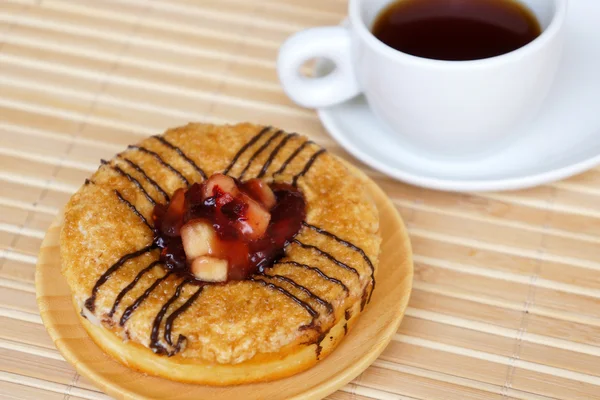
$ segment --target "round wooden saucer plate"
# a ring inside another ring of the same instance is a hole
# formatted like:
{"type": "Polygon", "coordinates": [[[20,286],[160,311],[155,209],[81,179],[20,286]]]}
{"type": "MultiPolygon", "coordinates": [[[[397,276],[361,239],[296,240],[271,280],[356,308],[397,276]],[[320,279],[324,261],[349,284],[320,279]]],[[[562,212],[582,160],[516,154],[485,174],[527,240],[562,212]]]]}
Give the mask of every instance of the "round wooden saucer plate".
{"type": "Polygon", "coordinates": [[[60,271],[59,237],[63,219],[62,212],[49,229],[42,244],[36,271],[36,284],[37,300],[43,322],[58,349],[80,374],[88,378],[106,393],[120,399],[242,399],[246,400],[259,399],[319,399],[327,396],[351,381],[370,365],[381,353],[397,331],[404,314],[412,287],[413,269],[411,249],[405,226],[395,207],[381,189],[361,172],[353,168],[361,177],[379,208],[382,244],[376,289],[369,304],[337,348],[326,358],[310,369],[294,376],[273,382],[225,387],[213,387],[180,383],[139,373],[122,365],[105,354],[87,335],[72,304],[70,291],[60,271]]]}

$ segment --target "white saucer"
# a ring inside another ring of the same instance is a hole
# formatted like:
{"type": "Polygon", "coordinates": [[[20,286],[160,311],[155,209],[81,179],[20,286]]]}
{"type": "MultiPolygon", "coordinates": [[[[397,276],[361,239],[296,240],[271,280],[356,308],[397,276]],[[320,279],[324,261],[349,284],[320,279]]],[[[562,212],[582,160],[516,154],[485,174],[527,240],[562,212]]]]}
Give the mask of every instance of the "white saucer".
{"type": "Polygon", "coordinates": [[[446,159],[436,159],[403,142],[401,138],[374,116],[362,96],[338,105],[317,110],[319,117],[328,131],[346,150],[371,167],[396,179],[420,186],[436,189],[454,191],[481,191],[518,189],[534,186],[574,175],[600,164],[600,25],[600,0],[571,0],[567,24],[568,32],[563,63],[552,91],[540,115],[533,123],[519,127],[516,140],[508,147],[497,153],[475,161],[450,161],[446,159]]]}

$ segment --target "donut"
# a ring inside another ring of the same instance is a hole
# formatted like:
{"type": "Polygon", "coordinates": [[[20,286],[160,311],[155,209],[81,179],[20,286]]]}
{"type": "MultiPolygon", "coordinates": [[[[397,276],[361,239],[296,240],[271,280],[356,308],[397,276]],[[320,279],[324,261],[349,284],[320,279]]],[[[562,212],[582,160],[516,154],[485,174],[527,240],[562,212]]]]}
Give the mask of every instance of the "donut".
{"type": "Polygon", "coordinates": [[[245,123],[226,125],[191,123],[139,141],[109,160],[104,160],[66,204],[60,240],[61,267],[81,322],[93,341],[111,357],[135,370],[174,381],[221,386],[270,381],[305,371],[330,354],[343,339],[367,305],[375,288],[381,240],[378,211],[362,182],[344,162],[304,136],[272,127],[245,123]]]}

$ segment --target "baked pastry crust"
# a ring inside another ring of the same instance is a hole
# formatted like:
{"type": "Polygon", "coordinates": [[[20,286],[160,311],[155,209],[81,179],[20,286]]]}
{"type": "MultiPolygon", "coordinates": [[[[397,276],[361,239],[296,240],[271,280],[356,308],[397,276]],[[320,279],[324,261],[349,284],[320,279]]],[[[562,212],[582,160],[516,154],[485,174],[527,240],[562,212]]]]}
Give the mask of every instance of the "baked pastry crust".
{"type": "Polygon", "coordinates": [[[359,180],[341,161],[301,135],[286,133],[278,129],[250,124],[226,125],[189,124],[146,139],[103,164],[67,204],[61,239],[62,271],[71,289],[75,308],[83,314],[82,323],[92,338],[106,352],[131,368],[177,381],[217,385],[227,385],[271,380],[291,375],[309,368],[332,351],[350,328],[366,304],[374,288],[380,244],[378,211],[359,180]],[[165,203],[175,190],[219,172],[244,179],[259,177],[269,181],[295,184],[303,193],[307,203],[306,221],[295,239],[285,250],[285,257],[256,279],[201,287],[167,271],[159,262],[159,250],[152,246],[153,236],[151,216],[155,203],[165,203]]]}

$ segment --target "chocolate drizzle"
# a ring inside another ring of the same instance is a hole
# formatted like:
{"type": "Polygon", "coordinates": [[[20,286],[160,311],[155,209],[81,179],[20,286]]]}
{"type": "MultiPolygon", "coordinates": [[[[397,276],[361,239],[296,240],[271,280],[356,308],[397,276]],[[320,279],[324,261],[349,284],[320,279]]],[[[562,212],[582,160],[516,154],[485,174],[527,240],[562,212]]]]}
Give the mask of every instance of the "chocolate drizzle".
{"type": "Polygon", "coordinates": [[[112,318],[116,310],[124,296],[132,289],[134,288],[137,283],[146,273],[152,269],[157,265],[161,264],[161,261],[158,260],[153,262],[139,272],[136,276],[126,287],[121,290],[115,299],[108,316],[112,318]]]}
{"type": "Polygon", "coordinates": [[[335,278],[329,276],[324,273],[321,269],[294,261],[281,261],[276,264],[285,264],[310,270],[315,272],[321,277],[339,286],[348,294],[349,290],[345,284],[339,280],[335,278]]]}
{"type": "Polygon", "coordinates": [[[168,202],[170,198],[166,191],[143,170],[140,166],[129,159],[124,157],[120,154],[116,156],[125,162],[143,176],[165,199],[168,202]]]}
{"type": "Polygon", "coordinates": [[[246,165],[240,174],[238,179],[242,181],[245,174],[250,167],[252,163],[272,142],[273,141],[281,135],[283,134],[283,130],[279,130],[272,134],[266,142],[255,151],[249,159],[246,165]]]}
{"type": "Polygon", "coordinates": [[[127,321],[131,316],[134,311],[136,311],[139,306],[149,297],[153,290],[157,287],[172,274],[172,271],[168,271],[165,275],[158,279],[141,295],[128,307],[126,309],[123,313],[119,322],[120,326],[124,326],[127,321]]]}
{"type": "Polygon", "coordinates": [[[355,268],[351,267],[339,260],[334,257],[329,253],[313,245],[306,244],[301,242],[297,239],[293,239],[292,242],[300,246],[305,249],[313,250],[329,260],[333,262],[337,265],[353,273],[358,276],[361,276],[355,268]]]}
{"type": "Polygon", "coordinates": [[[255,277],[251,277],[247,280],[258,283],[270,289],[278,291],[286,296],[305,309],[309,313],[313,320],[313,322],[319,316],[318,312],[313,309],[309,304],[303,301],[288,291],[281,287],[269,282],[259,279],[253,278],[255,277]]]}
{"type": "Polygon", "coordinates": [[[279,152],[287,143],[291,139],[299,135],[296,133],[290,133],[292,134],[287,134],[285,138],[275,147],[264,164],[261,170],[257,176],[257,178],[262,178],[266,173],[269,167],[279,152]]]}
{"type": "Polygon", "coordinates": [[[361,297],[361,302],[360,307],[361,311],[363,311],[365,306],[366,306],[368,299],[368,294],[365,289],[361,297]]]}
{"type": "MultiPolygon", "coordinates": [[[[187,310],[196,300],[200,295],[204,288],[203,284],[187,301],[170,315],[167,319],[165,323],[165,328],[164,337],[166,341],[169,345],[173,346],[172,340],[172,336],[171,336],[173,324],[176,318],[181,314],[187,310]]],[[[186,339],[184,335],[179,335],[176,346],[176,351],[178,351],[182,342],[186,339]]]]}
{"type": "Polygon", "coordinates": [[[273,275],[267,275],[263,275],[264,276],[281,281],[286,282],[308,295],[312,299],[318,303],[326,308],[329,313],[333,313],[333,307],[330,302],[327,301],[316,295],[306,287],[299,284],[293,280],[287,277],[280,275],[275,274],[273,275]]]}
{"type": "Polygon", "coordinates": [[[316,350],[315,348],[316,354],[316,359],[319,360],[320,358],[321,353],[323,349],[322,344],[321,346],[322,341],[326,338],[330,331],[331,330],[327,330],[326,332],[321,333],[317,339],[315,345],[316,343],[316,350]]]}
{"type": "Polygon", "coordinates": [[[189,186],[190,184],[187,178],[178,170],[168,163],[157,153],[144,147],[135,145],[131,145],[127,147],[130,149],[134,149],[152,156],[162,165],[178,176],[186,186],[189,186]]]}
{"type": "Polygon", "coordinates": [[[152,205],[156,205],[156,201],[152,198],[139,181],[129,174],[122,170],[119,166],[110,164],[105,160],[101,160],[101,164],[110,166],[113,170],[120,174],[120,175],[125,177],[138,188],[152,205]]]}
{"type": "Polygon", "coordinates": [[[153,227],[149,224],[147,220],[132,203],[125,199],[119,191],[115,189],[114,191],[117,196],[121,202],[122,202],[138,217],[139,217],[142,222],[152,231],[153,231],[153,227]]]}
{"type": "Polygon", "coordinates": [[[278,170],[273,174],[273,176],[278,175],[283,173],[283,172],[295,157],[306,147],[311,144],[314,144],[314,142],[310,140],[306,140],[306,141],[302,143],[302,145],[297,148],[282,164],[278,170]]]}
{"type": "Polygon", "coordinates": [[[267,132],[272,129],[269,125],[268,127],[265,127],[240,149],[236,154],[228,166],[223,172],[226,176],[236,163],[241,155],[251,146],[255,143],[267,132]]]}
{"type": "Polygon", "coordinates": [[[190,158],[178,147],[174,145],[168,141],[163,137],[159,135],[152,136],[163,144],[176,152],[184,159],[201,175],[203,179],[207,179],[207,176],[203,170],[190,158]]]}
{"type": "Polygon", "coordinates": [[[368,265],[371,271],[371,277],[372,285],[368,300],[367,302],[369,302],[371,298],[373,291],[375,287],[375,279],[374,274],[375,270],[374,266],[369,258],[363,250],[357,246],[323,229],[310,224],[303,220],[303,225],[309,228],[318,233],[331,238],[335,240],[339,243],[359,253],[363,258],[368,265]]]}
{"type": "Polygon", "coordinates": [[[346,322],[345,322],[343,327],[344,329],[344,335],[347,335],[348,331],[348,323],[352,315],[352,313],[350,309],[349,309],[345,311],[344,317],[346,322]]]}
{"type": "Polygon", "coordinates": [[[150,342],[150,348],[155,352],[159,354],[170,354],[159,342],[159,335],[160,325],[164,316],[171,305],[180,297],[183,287],[191,281],[190,279],[184,279],[177,287],[173,296],[165,303],[157,314],[154,320],[151,333],[150,342]]]}
{"type": "Polygon", "coordinates": [[[297,182],[299,178],[304,176],[308,171],[314,163],[318,157],[325,153],[326,151],[325,149],[321,149],[314,153],[310,158],[301,172],[294,176],[292,182],[292,186],[296,187],[297,186],[297,182]]]}
{"type": "Polygon", "coordinates": [[[156,249],[156,245],[152,244],[141,249],[127,254],[123,256],[115,263],[104,272],[98,279],[93,287],[91,296],[85,301],[85,307],[93,313],[95,309],[95,302],[98,290],[108,279],[111,275],[115,272],[126,262],[131,259],[132,259],[156,249]]]}

